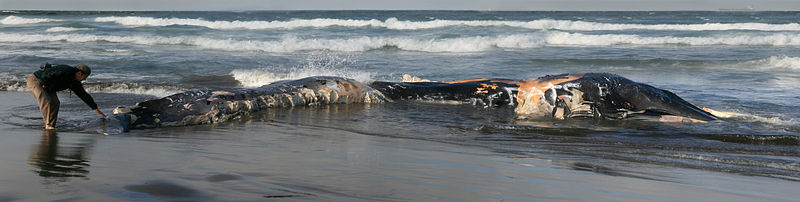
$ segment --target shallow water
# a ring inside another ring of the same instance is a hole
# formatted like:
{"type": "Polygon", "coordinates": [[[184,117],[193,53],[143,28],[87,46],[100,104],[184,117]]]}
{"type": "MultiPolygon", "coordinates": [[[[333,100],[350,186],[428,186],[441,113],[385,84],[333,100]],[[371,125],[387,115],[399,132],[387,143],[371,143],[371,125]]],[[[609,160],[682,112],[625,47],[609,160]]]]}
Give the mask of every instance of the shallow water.
{"type": "Polygon", "coordinates": [[[800,104],[800,29],[795,12],[537,12],[401,11],[181,12],[19,12],[0,12],[0,84],[3,114],[0,119],[4,131],[0,155],[0,200],[265,200],[482,200],[651,200],[760,199],[791,200],[800,179],[800,104]],[[140,130],[124,133],[109,130],[77,97],[63,93],[58,135],[44,135],[39,129],[41,119],[32,97],[25,90],[24,77],[44,62],[73,64],[88,63],[96,72],[84,83],[103,111],[187,90],[252,88],[279,80],[324,75],[348,77],[365,82],[376,80],[398,81],[406,73],[437,81],[484,77],[527,79],[550,74],[592,72],[609,72],[671,91],[701,107],[740,114],[724,121],[701,124],[670,124],[636,121],[516,119],[511,108],[488,108],[420,102],[338,105],[273,109],[218,125],[140,130]]]}

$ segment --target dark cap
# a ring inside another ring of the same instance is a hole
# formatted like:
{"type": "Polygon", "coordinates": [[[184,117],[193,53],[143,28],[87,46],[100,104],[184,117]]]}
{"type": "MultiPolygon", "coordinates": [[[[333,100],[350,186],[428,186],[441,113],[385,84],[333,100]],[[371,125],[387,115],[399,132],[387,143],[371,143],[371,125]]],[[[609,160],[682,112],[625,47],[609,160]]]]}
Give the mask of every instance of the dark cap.
{"type": "Polygon", "coordinates": [[[83,73],[87,75],[90,75],[91,74],[91,70],[89,66],[82,64],[80,64],[74,67],[83,73]]]}

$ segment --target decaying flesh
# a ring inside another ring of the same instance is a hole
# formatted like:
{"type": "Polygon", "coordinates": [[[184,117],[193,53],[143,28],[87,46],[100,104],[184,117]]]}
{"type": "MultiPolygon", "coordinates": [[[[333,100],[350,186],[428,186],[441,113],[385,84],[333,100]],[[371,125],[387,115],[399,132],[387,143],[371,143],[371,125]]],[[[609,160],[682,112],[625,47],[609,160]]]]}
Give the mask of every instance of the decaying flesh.
{"type": "Polygon", "coordinates": [[[130,125],[134,128],[143,128],[165,126],[181,126],[222,122],[237,117],[269,108],[343,103],[378,103],[386,101],[385,97],[379,92],[357,81],[335,77],[311,77],[299,80],[278,82],[258,88],[233,91],[216,91],[202,90],[185,92],[158,99],[141,102],[130,108],[130,114],[137,119],[130,125]]]}
{"type": "Polygon", "coordinates": [[[553,117],[559,119],[578,117],[590,117],[608,119],[623,119],[631,116],[654,117],[658,120],[670,122],[700,122],[718,120],[716,116],[687,102],[671,92],[629,80],[618,75],[608,74],[589,73],[576,75],[567,74],[546,76],[530,80],[474,79],[445,82],[388,82],[376,81],[366,84],[350,79],[335,77],[311,77],[298,80],[277,82],[257,88],[232,91],[215,91],[205,90],[191,91],[139,103],[124,113],[132,116],[131,128],[140,128],[166,126],[179,126],[222,122],[237,117],[269,108],[342,103],[375,103],[390,102],[394,100],[412,100],[454,102],[490,107],[512,106],[518,118],[553,117]]]}
{"type": "MultiPolygon", "coordinates": [[[[635,82],[614,74],[594,73],[572,75],[574,74],[550,75],[530,80],[514,80],[481,78],[446,82],[375,82],[369,85],[382,92],[389,98],[399,100],[452,100],[482,106],[492,107],[499,106],[515,106],[514,111],[518,118],[553,117],[559,119],[578,117],[590,117],[606,119],[624,119],[634,115],[639,118],[648,117],[653,117],[657,120],[660,115],[671,115],[687,118],[694,122],[717,120],[715,116],[687,102],[671,92],[640,83],[635,82]]],[[[663,121],[671,121],[677,119],[667,118],[663,121]]]]}

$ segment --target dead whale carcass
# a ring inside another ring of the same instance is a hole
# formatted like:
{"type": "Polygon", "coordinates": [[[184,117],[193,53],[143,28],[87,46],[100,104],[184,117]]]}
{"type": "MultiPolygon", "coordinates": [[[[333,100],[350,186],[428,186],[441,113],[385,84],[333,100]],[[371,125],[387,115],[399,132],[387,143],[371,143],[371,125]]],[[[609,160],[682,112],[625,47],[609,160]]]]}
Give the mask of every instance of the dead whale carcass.
{"type": "Polygon", "coordinates": [[[312,77],[296,80],[280,81],[257,88],[232,91],[219,91],[203,90],[191,91],[139,103],[130,108],[119,108],[115,114],[120,120],[130,120],[124,128],[143,128],[165,126],[179,126],[214,123],[220,122],[268,108],[343,103],[380,103],[395,100],[432,100],[451,101],[489,107],[512,106],[517,116],[526,118],[551,116],[560,119],[579,117],[590,117],[608,119],[624,119],[634,117],[656,117],[660,120],[700,122],[718,120],[716,116],[699,108],[670,92],[646,84],[638,83],[617,75],[600,73],[589,73],[585,74],[573,74],[551,75],[529,80],[485,79],[474,79],[446,82],[390,82],[376,81],[366,84],[350,79],[335,77],[312,77]]]}

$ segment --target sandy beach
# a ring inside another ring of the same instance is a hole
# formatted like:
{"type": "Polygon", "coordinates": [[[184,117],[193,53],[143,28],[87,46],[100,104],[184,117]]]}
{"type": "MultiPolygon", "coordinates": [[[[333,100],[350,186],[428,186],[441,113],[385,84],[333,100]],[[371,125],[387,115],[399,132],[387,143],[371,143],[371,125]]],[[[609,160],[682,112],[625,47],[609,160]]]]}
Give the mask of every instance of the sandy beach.
{"type": "MultiPolygon", "coordinates": [[[[49,133],[37,128],[40,121],[33,100],[27,92],[0,92],[3,113],[0,126],[0,201],[121,201],[177,200],[208,201],[315,200],[320,201],[517,201],[540,200],[707,200],[791,200],[798,186],[795,182],[709,171],[641,164],[628,162],[614,168],[594,166],[588,158],[551,153],[513,154],[483,147],[424,140],[369,135],[343,130],[299,124],[289,111],[275,111],[271,120],[255,119],[235,121],[224,125],[138,130],[122,134],[105,135],[90,131],[58,132],[49,133]]],[[[78,98],[63,98],[66,119],[85,119],[93,114],[82,106],[78,98]]],[[[97,100],[109,99],[110,94],[97,94],[97,100]]]]}

